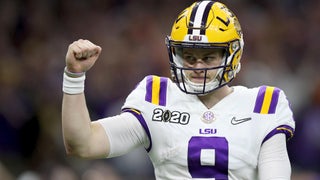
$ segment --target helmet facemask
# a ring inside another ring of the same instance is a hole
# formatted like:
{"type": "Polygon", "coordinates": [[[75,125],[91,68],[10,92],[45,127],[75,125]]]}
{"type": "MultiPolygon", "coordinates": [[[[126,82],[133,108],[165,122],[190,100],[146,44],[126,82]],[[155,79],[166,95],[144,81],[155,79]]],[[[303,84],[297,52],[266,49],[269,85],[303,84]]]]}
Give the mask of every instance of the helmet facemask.
{"type": "Polygon", "coordinates": [[[172,77],[180,89],[184,92],[189,94],[204,95],[213,91],[225,85],[231,81],[235,77],[236,71],[231,67],[231,63],[232,59],[227,49],[229,45],[223,44],[219,44],[215,45],[211,44],[210,46],[203,44],[179,43],[170,41],[170,37],[167,37],[166,42],[169,54],[171,71],[172,77]],[[196,68],[184,67],[183,64],[182,49],[184,48],[218,49],[222,49],[224,51],[222,60],[220,65],[218,66],[203,68],[196,68]],[[186,71],[203,71],[204,79],[202,83],[196,83],[191,81],[186,75],[186,71]],[[206,80],[209,72],[213,70],[217,70],[215,76],[209,81],[206,80]],[[227,75],[228,79],[225,78],[227,75]]]}

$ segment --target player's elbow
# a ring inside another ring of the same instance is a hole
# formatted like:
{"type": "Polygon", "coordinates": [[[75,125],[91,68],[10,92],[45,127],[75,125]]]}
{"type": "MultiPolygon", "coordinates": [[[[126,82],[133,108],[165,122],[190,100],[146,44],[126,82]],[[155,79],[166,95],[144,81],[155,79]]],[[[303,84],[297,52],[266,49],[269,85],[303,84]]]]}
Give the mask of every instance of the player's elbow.
{"type": "Polygon", "coordinates": [[[86,148],[81,148],[81,147],[68,144],[65,144],[65,151],[68,156],[72,156],[82,158],[89,158],[89,156],[86,150],[84,149],[86,148]]]}

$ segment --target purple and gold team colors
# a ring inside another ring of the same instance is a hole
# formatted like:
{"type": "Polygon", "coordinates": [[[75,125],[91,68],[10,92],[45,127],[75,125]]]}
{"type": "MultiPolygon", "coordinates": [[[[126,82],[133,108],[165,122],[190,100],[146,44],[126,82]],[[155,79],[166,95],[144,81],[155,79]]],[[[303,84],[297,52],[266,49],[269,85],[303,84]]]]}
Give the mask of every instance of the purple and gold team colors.
{"type": "Polygon", "coordinates": [[[189,95],[183,92],[169,79],[163,77],[153,76],[146,76],[131,93],[128,97],[123,107],[123,111],[132,113],[137,118],[147,134],[149,143],[146,149],[153,163],[157,179],[188,179],[192,178],[205,179],[234,179],[234,177],[241,179],[257,179],[257,169],[258,157],[261,145],[267,140],[276,134],[280,133],[284,133],[288,139],[292,137],[294,132],[294,122],[289,104],[283,91],[275,87],[263,86],[251,89],[240,86],[233,87],[233,92],[224,98],[217,104],[213,107],[209,109],[203,105],[196,95],[189,95]]]}
{"type": "MultiPolygon", "coordinates": [[[[63,120],[64,132],[72,131],[64,137],[67,151],[95,158],[105,152],[108,158],[123,155],[137,147],[144,147],[154,166],[156,180],[185,180],[189,179],[206,180],[222,180],[289,179],[291,174],[290,162],[287,152],[285,138],[289,139],[294,135],[295,124],[292,111],[285,94],[280,88],[269,86],[263,86],[252,88],[241,86],[229,86],[228,84],[234,79],[241,69],[241,59],[244,46],[243,33],[238,19],[233,12],[220,2],[208,0],[195,2],[181,12],[173,23],[171,34],[166,37],[165,41],[168,52],[171,78],[150,75],[141,80],[127,97],[121,109],[122,114],[104,118],[98,120],[106,134],[101,130],[100,126],[96,126],[90,131],[85,103],[80,103],[81,108],[73,108],[74,102],[70,96],[64,98],[63,118],[71,120],[63,120]],[[78,113],[86,115],[81,117],[82,123],[75,127],[72,118],[78,121],[78,113]],[[80,127],[88,127],[84,134],[77,134],[80,127]],[[83,136],[91,134],[86,141],[82,142],[83,136]],[[94,143],[106,140],[105,144],[94,143]]],[[[78,79],[64,76],[64,89],[69,89],[72,94],[83,93],[84,81],[84,75],[78,84],[78,79]]],[[[87,55],[87,46],[83,46],[78,54],[87,55]]],[[[81,102],[85,101],[84,96],[74,96],[81,102]]],[[[87,57],[89,65],[93,57],[87,57]]]]}
{"type": "Polygon", "coordinates": [[[145,95],[145,100],[154,104],[162,106],[165,106],[166,104],[167,83],[168,79],[166,78],[155,76],[148,76],[147,79],[148,83],[146,96],[145,95]]]}
{"type": "Polygon", "coordinates": [[[280,89],[273,87],[267,86],[264,86],[260,87],[256,101],[254,111],[255,113],[268,114],[274,114],[276,109],[276,104],[277,106],[280,90],[280,89]]]}

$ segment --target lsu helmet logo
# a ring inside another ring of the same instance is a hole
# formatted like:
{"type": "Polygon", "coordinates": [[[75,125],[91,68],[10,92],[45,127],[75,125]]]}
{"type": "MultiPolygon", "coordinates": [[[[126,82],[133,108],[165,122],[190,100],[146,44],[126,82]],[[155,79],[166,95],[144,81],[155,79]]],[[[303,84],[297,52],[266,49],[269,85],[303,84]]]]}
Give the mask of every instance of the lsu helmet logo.
{"type": "Polygon", "coordinates": [[[191,41],[202,41],[202,36],[198,35],[189,35],[188,40],[191,41]]]}

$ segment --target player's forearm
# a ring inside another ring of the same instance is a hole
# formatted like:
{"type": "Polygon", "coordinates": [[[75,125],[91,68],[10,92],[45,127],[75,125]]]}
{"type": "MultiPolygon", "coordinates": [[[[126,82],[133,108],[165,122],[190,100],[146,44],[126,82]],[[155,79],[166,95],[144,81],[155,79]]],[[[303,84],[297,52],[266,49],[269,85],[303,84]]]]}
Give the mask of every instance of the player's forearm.
{"type": "Polygon", "coordinates": [[[88,151],[89,139],[91,136],[90,117],[87,108],[84,93],[73,95],[69,95],[64,93],[63,97],[62,108],[62,129],[66,152],[69,154],[80,156],[85,156],[84,154],[88,151]]]}
{"type": "Polygon", "coordinates": [[[94,64],[101,52],[101,47],[98,46],[87,40],[80,39],[75,41],[69,45],[65,60],[66,61],[66,65],[63,76],[63,85],[62,89],[64,93],[62,105],[62,128],[65,147],[68,154],[70,154],[90,158],[106,156],[109,152],[109,147],[108,138],[104,130],[99,123],[95,123],[91,122],[86,103],[84,93],[86,73],[94,64]]]}

